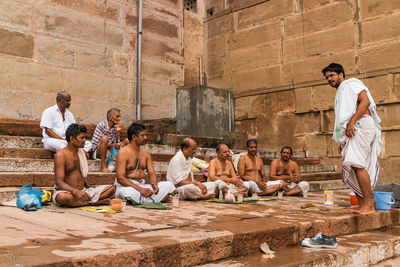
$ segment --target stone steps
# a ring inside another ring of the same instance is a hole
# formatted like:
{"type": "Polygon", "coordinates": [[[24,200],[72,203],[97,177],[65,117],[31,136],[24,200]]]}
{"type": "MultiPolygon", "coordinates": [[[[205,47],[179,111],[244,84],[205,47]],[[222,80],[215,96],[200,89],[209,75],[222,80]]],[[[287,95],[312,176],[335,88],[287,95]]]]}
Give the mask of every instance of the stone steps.
{"type": "Polygon", "coordinates": [[[138,209],[128,206],[123,213],[106,215],[88,212],[77,209],[64,209],[51,205],[35,212],[28,213],[13,207],[0,207],[0,225],[5,229],[0,247],[0,256],[4,265],[11,266],[18,264],[25,266],[49,265],[100,266],[190,266],[257,253],[261,244],[266,241],[271,248],[277,252],[274,265],[270,264],[273,260],[257,265],[274,266],[293,266],[297,263],[301,266],[347,266],[351,265],[365,266],[399,254],[399,234],[377,233],[371,231],[399,224],[400,210],[382,211],[365,216],[344,213],[347,209],[337,206],[325,206],[320,204],[319,200],[287,197],[282,200],[250,204],[228,205],[198,201],[181,201],[178,207],[168,211],[138,209]],[[301,249],[299,245],[304,238],[315,236],[318,232],[338,236],[339,246],[336,250],[301,249]],[[300,206],[310,202],[315,203],[316,207],[303,210],[300,206]]]}
{"type": "MultiPolygon", "coordinates": [[[[338,245],[337,249],[324,249],[308,248],[299,246],[281,249],[277,249],[273,259],[264,258],[261,253],[220,261],[199,266],[203,267],[230,266],[280,266],[291,267],[299,266],[303,267],[314,266],[352,266],[356,267],[363,266],[369,266],[384,262],[385,260],[400,256],[400,227],[395,226],[386,230],[378,231],[371,231],[341,236],[337,237],[338,245]]],[[[389,265],[381,265],[384,266],[391,266],[389,265]]]]}

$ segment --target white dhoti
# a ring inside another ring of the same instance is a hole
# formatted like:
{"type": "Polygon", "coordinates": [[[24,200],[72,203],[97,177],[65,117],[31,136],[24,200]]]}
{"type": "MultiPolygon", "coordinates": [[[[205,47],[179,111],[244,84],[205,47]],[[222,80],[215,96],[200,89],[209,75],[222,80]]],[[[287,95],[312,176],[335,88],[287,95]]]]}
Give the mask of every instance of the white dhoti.
{"type": "MultiPolygon", "coordinates": [[[[199,199],[201,191],[200,188],[193,184],[189,184],[177,187],[177,190],[179,194],[179,199],[184,200],[184,199],[195,200],[199,199]]],[[[216,185],[214,182],[203,182],[205,183],[201,183],[207,188],[207,194],[215,193],[216,185]]]]}
{"type": "Polygon", "coordinates": [[[292,182],[287,185],[289,189],[292,189],[296,187],[297,185],[300,188],[303,193],[307,193],[308,192],[310,188],[310,184],[309,183],[305,181],[302,181],[298,183],[292,182]]]}
{"type": "Polygon", "coordinates": [[[356,176],[353,167],[366,169],[369,175],[371,188],[372,190],[374,188],[377,182],[379,170],[378,157],[375,151],[376,151],[377,142],[375,140],[376,128],[373,120],[371,116],[365,115],[357,122],[359,122],[356,128],[354,137],[348,138],[342,152],[342,158],[341,173],[343,181],[358,195],[362,197],[363,196],[356,176]]]}
{"type": "Polygon", "coordinates": [[[376,105],[367,87],[358,79],[352,78],[342,82],[337,91],[335,98],[335,126],[332,139],[342,146],[342,159],[341,172],[343,181],[359,196],[363,196],[357,179],[353,167],[366,169],[370,177],[371,188],[373,189],[377,182],[379,171],[379,165],[377,159],[383,148],[383,143],[381,139],[381,129],[379,125],[381,121],[376,111],[376,105]],[[357,111],[358,105],[358,96],[364,90],[370,102],[368,109],[371,116],[365,115],[356,122],[355,127],[355,133],[353,137],[348,138],[345,133],[347,125],[357,111]]]}
{"type": "MultiPolygon", "coordinates": [[[[44,138],[42,141],[45,149],[52,150],[50,151],[56,152],[66,147],[68,143],[66,142],[68,141],[60,139],[52,138],[44,138]]],[[[92,145],[92,143],[88,141],[86,141],[83,149],[87,152],[91,149],[92,145]]]]}
{"type": "MultiPolygon", "coordinates": [[[[132,187],[126,187],[119,184],[116,179],[115,183],[116,187],[116,192],[114,197],[119,198],[126,200],[126,198],[130,198],[133,202],[137,204],[150,203],[158,203],[163,201],[168,195],[173,193],[176,190],[174,186],[171,182],[165,181],[156,183],[159,189],[159,192],[149,197],[145,197],[138,191],[132,187]]],[[[144,179],[141,183],[133,179],[128,179],[133,183],[138,186],[142,188],[147,188],[154,191],[150,184],[144,184],[144,179]]]]}
{"type": "MultiPolygon", "coordinates": [[[[245,180],[244,185],[249,188],[249,192],[252,193],[259,193],[263,192],[259,187],[256,182],[252,181],[246,181],[245,180]]],[[[279,181],[269,181],[264,184],[268,187],[270,186],[279,185],[279,189],[283,188],[282,187],[282,183],[281,185],[282,180],[277,180],[279,181]]]]}

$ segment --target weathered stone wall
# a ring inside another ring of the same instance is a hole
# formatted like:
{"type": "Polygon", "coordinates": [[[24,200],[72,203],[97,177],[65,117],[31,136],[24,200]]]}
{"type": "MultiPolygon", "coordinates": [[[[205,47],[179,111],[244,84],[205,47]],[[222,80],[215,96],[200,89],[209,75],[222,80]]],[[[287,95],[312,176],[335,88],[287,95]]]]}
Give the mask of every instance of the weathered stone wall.
{"type": "Polygon", "coordinates": [[[292,145],[295,149],[308,151],[311,156],[320,156],[338,164],[337,146],[330,139],[333,128],[334,117],[333,110],[335,89],[326,84],[320,70],[331,62],[341,63],[345,69],[347,77],[357,77],[363,80],[369,88],[378,106],[378,112],[382,119],[383,135],[386,145],[380,160],[381,164],[381,181],[391,181],[400,182],[400,41],[400,1],[394,0],[256,0],[206,0],[206,72],[210,86],[233,89],[235,93],[236,101],[236,127],[238,131],[245,131],[250,136],[258,136],[261,148],[278,149],[283,145],[292,145]]]}
{"type": "MultiPolygon", "coordinates": [[[[56,91],[68,90],[72,96],[71,110],[79,122],[96,124],[105,117],[106,110],[115,106],[123,109],[123,118],[126,123],[135,118],[137,15],[137,0],[1,0],[0,8],[0,118],[39,120],[44,108],[54,105],[56,91]]],[[[142,119],[161,118],[173,118],[175,114],[175,87],[183,85],[184,70],[183,65],[183,13],[181,0],[150,0],[144,1],[143,20],[142,119]]]]}

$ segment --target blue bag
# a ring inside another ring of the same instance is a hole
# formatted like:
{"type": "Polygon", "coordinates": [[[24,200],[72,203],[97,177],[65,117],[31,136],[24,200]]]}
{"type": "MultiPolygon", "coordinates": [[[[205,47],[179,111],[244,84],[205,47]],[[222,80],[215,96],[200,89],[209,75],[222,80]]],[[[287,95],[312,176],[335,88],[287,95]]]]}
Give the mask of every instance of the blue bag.
{"type": "Polygon", "coordinates": [[[119,150],[115,149],[114,145],[112,148],[112,150],[111,157],[108,163],[108,167],[107,165],[108,170],[113,171],[111,172],[116,172],[116,157],[119,150]]]}
{"type": "Polygon", "coordinates": [[[20,208],[26,210],[32,210],[41,209],[42,207],[42,199],[41,195],[43,195],[43,191],[41,188],[37,189],[33,189],[31,184],[27,184],[29,185],[25,185],[19,190],[16,203],[19,209],[20,208]]]}

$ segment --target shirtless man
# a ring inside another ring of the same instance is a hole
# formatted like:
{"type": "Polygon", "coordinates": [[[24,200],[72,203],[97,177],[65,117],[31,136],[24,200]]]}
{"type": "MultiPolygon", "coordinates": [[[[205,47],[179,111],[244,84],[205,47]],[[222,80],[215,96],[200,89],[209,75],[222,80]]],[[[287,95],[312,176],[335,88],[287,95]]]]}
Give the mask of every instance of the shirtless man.
{"type": "Polygon", "coordinates": [[[229,147],[225,144],[219,144],[216,149],[217,157],[211,160],[209,164],[208,171],[208,176],[210,180],[216,182],[220,190],[221,189],[224,194],[228,191],[228,184],[233,184],[238,192],[243,194],[247,196],[248,187],[244,184],[240,177],[236,175],[232,161],[228,159],[229,155],[229,147]],[[218,181],[224,181],[220,186],[218,183],[218,181]],[[223,189],[219,187],[224,187],[223,189]]]}
{"type": "Polygon", "coordinates": [[[117,166],[116,170],[117,176],[115,184],[117,188],[115,195],[120,198],[136,204],[150,203],[171,202],[172,200],[171,194],[175,193],[175,186],[169,181],[157,182],[157,180],[150,154],[143,146],[146,142],[147,138],[147,132],[145,126],[141,124],[132,123],[128,129],[128,136],[129,144],[120,149],[117,155],[117,166]],[[150,184],[145,184],[145,178],[149,176],[150,184]]]}
{"type": "Polygon", "coordinates": [[[283,180],[288,184],[285,186],[283,186],[284,195],[298,195],[302,193],[307,193],[310,187],[309,183],[305,181],[301,181],[299,167],[295,161],[291,160],[292,152],[292,148],[288,146],[284,146],[281,150],[281,159],[275,159],[271,162],[270,171],[269,175],[271,180],[275,181],[278,180],[283,180]]]}
{"type": "Polygon", "coordinates": [[[214,182],[208,182],[202,183],[198,181],[194,180],[192,170],[192,158],[197,150],[197,144],[195,140],[191,138],[187,137],[183,139],[181,144],[181,148],[171,160],[168,166],[167,173],[167,180],[171,182],[176,186],[179,193],[179,198],[182,199],[194,200],[201,199],[213,199],[215,196],[215,192],[216,186],[214,182]]]}
{"type": "Polygon", "coordinates": [[[67,129],[65,135],[68,143],[66,147],[58,151],[54,156],[55,168],[55,177],[56,183],[53,195],[53,202],[56,204],[71,207],[76,207],[88,205],[104,205],[110,203],[110,197],[114,195],[115,191],[115,185],[110,185],[90,186],[84,176],[88,173],[86,172],[82,173],[82,168],[87,169],[87,163],[85,153],[82,149],[84,147],[86,139],[86,127],[73,123],[67,129]],[[86,166],[81,166],[81,162],[85,162],[86,166]]]}
{"type": "Polygon", "coordinates": [[[267,181],[267,178],[265,174],[264,163],[263,165],[262,159],[257,156],[257,140],[253,139],[249,139],[246,143],[248,153],[240,158],[238,164],[238,173],[242,180],[251,182],[250,183],[249,189],[251,193],[256,193],[260,195],[269,195],[274,193],[279,190],[284,186],[286,186],[285,182],[281,180],[277,181],[267,181]]]}

